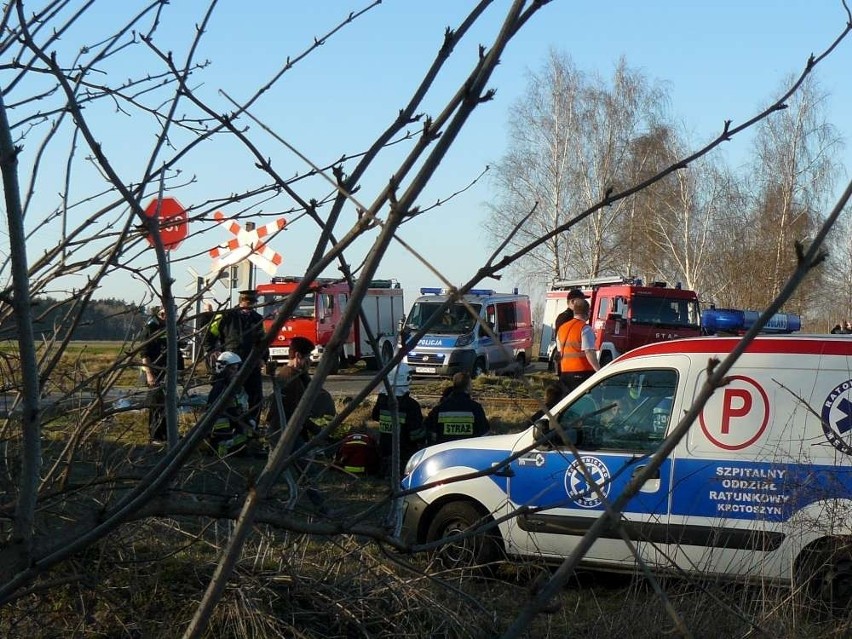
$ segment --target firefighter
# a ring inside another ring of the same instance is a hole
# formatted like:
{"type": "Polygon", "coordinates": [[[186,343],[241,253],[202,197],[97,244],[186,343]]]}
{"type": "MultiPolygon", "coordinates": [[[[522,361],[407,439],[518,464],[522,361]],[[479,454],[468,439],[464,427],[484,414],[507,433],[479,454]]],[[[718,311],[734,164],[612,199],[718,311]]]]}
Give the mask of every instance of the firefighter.
{"type": "Polygon", "coordinates": [[[560,356],[560,381],[568,393],[573,390],[600,368],[595,347],[595,333],[588,323],[589,305],[588,301],[584,299],[577,299],[573,305],[574,318],[564,323],[560,328],[557,334],[557,340],[560,356]]]}
{"type": "MultiPolygon", "coordinates": [[[[234,393],[229,401],[217,415],[208,438],[209,447],[221,457],[244,451],[250,438],[256,436],[257,423],[249,416],[247,395],[242,388],[234,393]]],[[[214,368],[215,370],[213,383],[207,401],[208,408],[219,398],[239,370],[242,360],[238,354],[226,350],[217,357],[214,368]]]]}
{"type": "MultiPolygon", "coordinates": [[[[423,427],[422,409],[420,403],[410,395],[411,369],[408,364],[402,362],[388,372],[388,381],[396,398],[399,427],[400,470],[404,467],[410,456],[425,444],[426,433],[423,427]]],[[[382,474],[389,474],[392,457],[392,415],[389,398],[385,392],[380,392],[371,414],[372,419],[379,422],[379,448],[382,466],[382,474]]]]}
{"type": "Polygon", "coordinates": [[[347,472],[357,476],[377,475],[380,463],[377,443],[374,436],[367,432],[351,432],[344,437],[339,444],[335,457],[335,465],[347,472]]]}
{"type": "Polygon", "coordinates": [[[459,372],[454,375],[452,389],[447,397],[431,410],[425,421],[424,425],[430,444],[440,443],[485,435],[490,432],[490,425],[481,404],[471,398],[470,394],[471,386],[471,379],[469,373],[459,372]]]}
{"type": "Polygon", "coordinates": [[[166,442],[165,390],[164,386],[166,371],[167,349],[167,341],[165,331],[166,310],[162,307],[157,306],[152,309],[152,313],[145,325],[142,337],[144,343],[142,351],[143,356],[142,362],[148,388],[147,401],[149,405],[148,416],[149,439],[151,443],[160,445],[166,442]]]}
{"type": "Polygon", "coordinates": [[[239,293],[239,306],[222,314],[221,318],[215,319],[211,325],[209,333],[219,338],[225,351],[236,353],[245,362],[255,345],[261,349],[261,361],[249,373],[244,382],[244,389],[248,397],[251,416],[257,423],[259,419],[263,403],[262,372],[269,357],[269,350],[264,338],[263,318],[255,309],[257,302],[257,293],[253,290],[244,290],[239,293]]]}

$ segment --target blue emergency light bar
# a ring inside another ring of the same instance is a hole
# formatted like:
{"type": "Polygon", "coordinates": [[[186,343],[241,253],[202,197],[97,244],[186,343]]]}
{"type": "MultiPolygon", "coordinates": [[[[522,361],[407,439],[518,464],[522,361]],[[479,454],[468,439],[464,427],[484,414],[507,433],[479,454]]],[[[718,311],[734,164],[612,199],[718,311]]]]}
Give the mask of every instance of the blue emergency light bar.
{"type": "MultiPolygon", "coordinates": [[[[421,287],[420,291],[421,295],[432,295],[447,294],[446,290],[439,287],[421,287]]],[[[472,289],[466,293],[468,295],[483,296],[494,295],[496,290],[491,289],[472,289]]]]}
{"type": "MultiPolygon", "coordinates": [[[[755,324],[761,313],[757,311],[733,309],[717,309],[713,308],[702,311],[701,318],[702,329],[710,333],[718,332],[739,333],[747,331],[755,324]]],[[[777,313],[771,317],[761,331],[765,333],[791,333],[801,330],[801,319],[799,315],[786,313],[777,313]]]]}

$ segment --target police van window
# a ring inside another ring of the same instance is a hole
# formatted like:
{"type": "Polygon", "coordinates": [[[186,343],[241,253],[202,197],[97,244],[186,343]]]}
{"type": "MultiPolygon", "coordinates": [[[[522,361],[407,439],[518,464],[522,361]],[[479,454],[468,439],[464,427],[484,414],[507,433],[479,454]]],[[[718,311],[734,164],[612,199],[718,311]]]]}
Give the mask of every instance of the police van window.
{"type": "Polygon", "coordinates": [[[559,417],[559,422],[570,440],[581,450],[621,450],[647,452],[655,450],[663,439],[671,421],[672,403],[677,383],[677,374],[675,370],[655,369],[616,374],[605,379],[563,410],[559,417]]]}
{"type": "Polygon", "coordinates": [[[515,304],[510,302],[506,303],[497,303],[497,325],[500,331],[513,331],[517,329],[517,322],[515,310],[515,304]]]}

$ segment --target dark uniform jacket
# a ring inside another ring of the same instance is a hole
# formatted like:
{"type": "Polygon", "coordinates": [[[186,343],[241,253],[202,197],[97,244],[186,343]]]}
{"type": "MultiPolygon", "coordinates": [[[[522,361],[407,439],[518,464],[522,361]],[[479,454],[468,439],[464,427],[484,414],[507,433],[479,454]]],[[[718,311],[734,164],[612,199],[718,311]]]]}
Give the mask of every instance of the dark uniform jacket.
{"type": "Polygon", "coordinates": [[[164,330],[165,324],[156,317],[152,317],[146,323],[142,335],[142,340],[144,344],[142,351],[143,358],[148,358],[149,363],[154,372],[157,377],[161,377],[165,374],[165,370],[167,357],[167,346],[166,335],[164,330]],[[152,337],[158,333],[160,333],[158,337],[154,338],[152,337]]]}
{"type": "Polygon", "coordinates": [[[484,435],[490,431],[490,425],[480,404],[472,399],[468,393],[461,391],[452,391],[447,398],[431,410],[425,421],[425,427],[431,443],[440,443],[484,435]]]}
{"type": "MultiPolygon", "coordinates": [[[[276,374],[281,393],[282,404],[284,415],[288,420],[292,416],[311,380],[310,376],[305,371],[298,371],[291,367],[283,367],[278,370],[276,374]]],[[[320,432],[322,428],[336,413],[336,409],[332,396],[323,388],[315,400],[310,412],[310,417],[306,422],[300,434],[302,441],[307,441],[320,432]]],[[[268,424],[270,432],[280,432],[285,422],[278,413],[277,403],[273,396],[268,415],[268,424]]]]}
{"type": "MultiPolygon", "coordinates": [[[[422,408],[418,401],[411,397],[408,392],[397,398],[399,423],[400,427],[400,459],[402,464],[425,443],[425,432],[423,426],[422,408]]],[[[388,406],[388,396],[384,393],[380,393],[372,410],[372,419],[379,422],[379,449],[383,458],[390,459],[392,452],[392,425],[391,412],[388,406]]]]}
{"type": "MultiPolygon", "coordinates": [[[[253,347],[262,341],[264,335],[263,318],[259,313],[251,309],[237,307],[224,313],[218,325],[218,332],[223,350],[237,353],[244,360],[248,357],[253,347]]],[[[268,360],[268,347],[264,347],[264,352],[260,355],[263,360],[268,360]]]]}

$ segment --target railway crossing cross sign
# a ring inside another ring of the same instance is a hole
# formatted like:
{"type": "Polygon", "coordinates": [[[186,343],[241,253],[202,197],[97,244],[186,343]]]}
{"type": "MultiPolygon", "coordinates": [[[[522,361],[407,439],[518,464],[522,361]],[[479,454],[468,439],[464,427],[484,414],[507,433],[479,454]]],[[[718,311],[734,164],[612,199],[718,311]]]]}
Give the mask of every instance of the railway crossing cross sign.
{"type": "Polygon", "coordinates": [[[214,248],[209,251],[210,256],[214,259],[213,270],[215,272],[247,259],[273,277],[283,261],[283,257],[266,244],[264,238],[273,236],[283,229],[286,224],[285,218],[281,218],[255,229],[245,228],[235,221],[227,219],[221,211],[215,211],[214,218],[236,237],[224,244],[214,248]]]}

